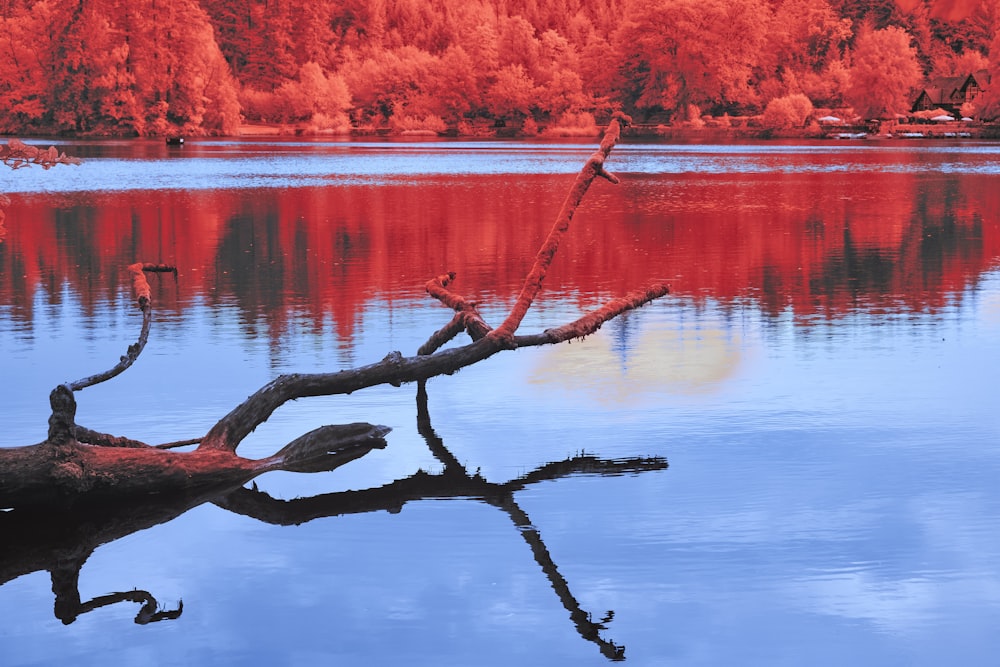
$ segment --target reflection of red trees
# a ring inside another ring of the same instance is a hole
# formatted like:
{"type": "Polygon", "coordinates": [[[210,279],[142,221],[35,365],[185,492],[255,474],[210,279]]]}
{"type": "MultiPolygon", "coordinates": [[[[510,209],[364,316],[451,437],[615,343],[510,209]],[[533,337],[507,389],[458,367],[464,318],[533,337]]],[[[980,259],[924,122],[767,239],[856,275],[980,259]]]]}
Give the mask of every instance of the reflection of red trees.
{"type": "MultiPolygon", "coordinates": [[[[164,282],[156,298],[160,312],[178,312],[193,301],[238,305],[246,320],[279,337],[293,320],[312,322],[317,329],[333,324],[339,337],[349,339],[364,309],[423,299],[423,281],[446,270],[457,271],[463,293],[494,303],[511,299],[560,203],[564,177],[527,175],[499,184],[494,176],[463,177],[453,184],[444,177],[384,185],[190,193],[144,192],[92,195],[56,202],[38,197],[13,197],[0,254],[0,297],[16,318],[30,323],[39,289],[44,301],[58,302],[65,287],[79,295],[87,312],[120,294],[123,268],[135,260],[176,264],[182,269],[178,288],[164,282]]],[[[595,188],[546,279],[546,289],[589,305],[638,284],[665,279],[679,297],[737,302],[751,300],[771,315],[790,309],[797,317],[836,316],[859,308],[875,312],[941,309],[1000,259],[1000,191],[975,177],[882,175],[877,179],[826,174],[760,175],[743,184],[733,175],[683,175],[595,188]]]]}
{"type": "Polygon", "coordinates": [[[593,274],[619,276],[610,289],[620,289],[644,270],[671,283],[673,294],[730,301],[754,299],[771,315],[790,308],[797,316],[836,316],[855,309],[923,310],[940,308],[1000,259],[1000,194],[978,179],[928,176],[920,183],[911,175],[880,175],[877,179],[817,174],[758,177],[743,187],[732,175],[715,177],[683,176],[670,189],[658,184],[630,196],[637,203],[626,214],[631,229],[624,235],[596,225],[585,233],[593,236],[584,251],[593,274]],[[643,267],[615,265],[631,254],[644,256],[643,267]]]}

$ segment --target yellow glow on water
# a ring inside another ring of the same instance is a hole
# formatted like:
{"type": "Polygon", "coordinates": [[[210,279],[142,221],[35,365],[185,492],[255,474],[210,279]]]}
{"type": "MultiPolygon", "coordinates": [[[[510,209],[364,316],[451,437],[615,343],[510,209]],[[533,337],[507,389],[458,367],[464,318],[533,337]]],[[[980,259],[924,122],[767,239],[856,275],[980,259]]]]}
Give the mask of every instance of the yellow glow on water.
{"type": "Polygon", "coordinates": [[[622,403],[664,394],[696,395],[716,392],[733,375],[741,361],[741,345],[737,334],[712,325],[698,327],[676,323],[662,323],[643,331],[632,341],[620,346],[606,329],[582,341],[549,349],[528,378],[532,384],[556,384],[571,392],[583,392],[603,403],[622,403]]]}

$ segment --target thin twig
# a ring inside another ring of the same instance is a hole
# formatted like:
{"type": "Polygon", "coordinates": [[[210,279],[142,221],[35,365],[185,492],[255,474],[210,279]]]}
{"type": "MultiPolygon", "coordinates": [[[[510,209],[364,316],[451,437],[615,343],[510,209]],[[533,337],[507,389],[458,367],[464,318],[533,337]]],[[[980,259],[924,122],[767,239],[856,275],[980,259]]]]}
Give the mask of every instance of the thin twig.
{"type": "Polygon", "coordinates": [[[454,280],[456,275],[453,271],[429,280],[426,285],[426,291],[432,296],[461,315],[461,324],[474,341],[478,340],[488,334],[492,329],[482,318],[477,308],[478,304],[450,291],[448,287],[454,280]]]}
{"type": "Polygon", "coordinates": [[[137,342],[128,347],[126,353],[115,366],[108,370],[67,384],[68,388],[72,391],[77,391],[106,381],[120,374],[134,363],[144,348],[148,339],[152,316],[151,311],[151,292],[150,287],[143,272],[173,272],[176,277],[177,271],[175,267],[161,264],[152,264],[136,263],[128,266],[132,279],[132,284],[138,306],[142,312],[142,322],[137,342]]]}
{"type": "Polygon", "coordinates": [[[193,445],[199,444],[203,438],[192,438],[194,439],[183,440],[166,443],[156,445],[152,446],[157,449],[170,449],[193,445]]]}
{"type": "Polygon", "coordinates": [[[519,347],[557,343],[587,336],[597,331],[604,323],[625,312],[642,306],[669,293],[669,288],[662,284],[654,284],[644,289],[635,291],[623,297],[616,299],[570,323],[547,330],[540,334],[515,336],[514,343],[519,347]]]}

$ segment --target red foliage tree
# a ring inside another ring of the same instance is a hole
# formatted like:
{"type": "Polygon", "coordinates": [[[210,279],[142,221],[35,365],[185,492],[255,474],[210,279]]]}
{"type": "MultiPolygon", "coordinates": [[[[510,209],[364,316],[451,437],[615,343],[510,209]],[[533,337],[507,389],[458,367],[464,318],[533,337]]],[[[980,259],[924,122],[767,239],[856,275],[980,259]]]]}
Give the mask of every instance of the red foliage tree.
{"type": "Polygon", "coordinates": [[[947,73],[978,67],[995,32],[995,2],[957,13],[943,3],[898,5],[894,0],[557,0],[281,0],[139,0],[127,3],[111,0],[5,0],[0,13],[0,133],[63,132],[108,134],[231,133],[238,129],[241,111],[251,120],[303,121],[302,68],[315,63],[328,81],[343,79],[354,102],[350,114],[355,123],[400,126],[408,119],[431,117],[454,126],[481,116],[533,115],[535,120],[614,107],[682,115],[693,106],[718,112],[758,113],[770,100],[801,92],[818,105],[839,106],[849,96],[868,115],[903,109],[907,90],[895,90],[889,105],[881,92],[873,107],[863,102],[868,91],[885,90],[877,81],[910,83],[906,49],[868,43],[859,34],[908,29],[924,72],[947,73]],[[533,103],[502,104],[496,93],[512,88],[517,94],[532,89],[533,103]],[[853,55],[854,92],[848,96],[848,56],[853,55]],[[876,61],[894,52],[890,71],[876,61]]]}
{"type": "Polygon", "coordinates": [[[897,27],[890,27],[880,30],[865,30],[858,36],[852,54],[851,80],[847,98],[857,114],[866,119],[891,117],[895,114],[907,111],[913,98],[913,93],[921,80],[922,74],[917,58],[917,51],[911,44],[911,38],[905,30],[897,27]]]}
{"type": "Polygon", "coordinates": [[[677,112],[691,105],[737,105],[754,103],[756,95],[750,84],[754,77],[754,68],[760,56],[771,14],[768,4],[759,0],[658,0],[653,3],[635,0],[626,13],[626,19],[615,38],[615,47],[624,66],[620,84],[627,100],[642,109],[661,109],[677,112]]]}

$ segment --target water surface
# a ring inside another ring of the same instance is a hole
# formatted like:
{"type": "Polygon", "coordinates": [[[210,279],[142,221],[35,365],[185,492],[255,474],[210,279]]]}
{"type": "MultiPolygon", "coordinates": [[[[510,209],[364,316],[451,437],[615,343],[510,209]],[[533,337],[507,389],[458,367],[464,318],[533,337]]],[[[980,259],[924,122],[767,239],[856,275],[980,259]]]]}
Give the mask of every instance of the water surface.
{"type": "MultiPolygon", "coordinates": [[[[428,385],[427,427],[419,428],[415,386],[380,388],[286,405],[239,448],[246,456],[264,456],[317,425],[363,420],[392,426],[386,447],[329,474],[269,473],[256,484],[275,500],[310,498],[261,516],[261,494],[197,506],[164,523],[88,545],[88,526],[30,556],[31,530],[0,549],[0,646],[4,664],[360,664],[599,665],[620,653],[635,665],[989,664],[998,647],[1000,430],[995,380],[1000,358],[1000,149],[995,144],[622,145],[608,162],[623,183],[593,185],[521,331],[554,327],[638,286],[665,280],[672,295],[609,324],[582,343],[509,352],[428,385]],[[76,563],[79,603],[138,588],[156,598],[161,621],[135,623],[141,604],[122,600],[59,621],[53,580],[63,591],[76,563]],[[420,499],[402,494],[419,470],[436,477],[420,499]],[[392,502],[341,494],[384,485],[397,492],[392,502]]],[[[0,188],[12,198],[0,242],[0,375],[5,447],[43,440],[52,386],[105,369],[139,331],[123,267],[135,261],[175,263],[179,276],[153,276],[155,322],[148,347],[137,364],[116,380],[80,392],[78,421],[94,429],[159,443],[198,436],[259,386],[282,372],[334,370],[376,361],[393,349],[410,355],[450,314],[423,292],[426,279],[455,270],[455,290],[480,301],[485,319],[497,325],[511,302],[591,143],[203,141],[178,149],[141,141],[93,141],[60,147],[86,159],[82,166],[0,172],[0,188]]]]}

